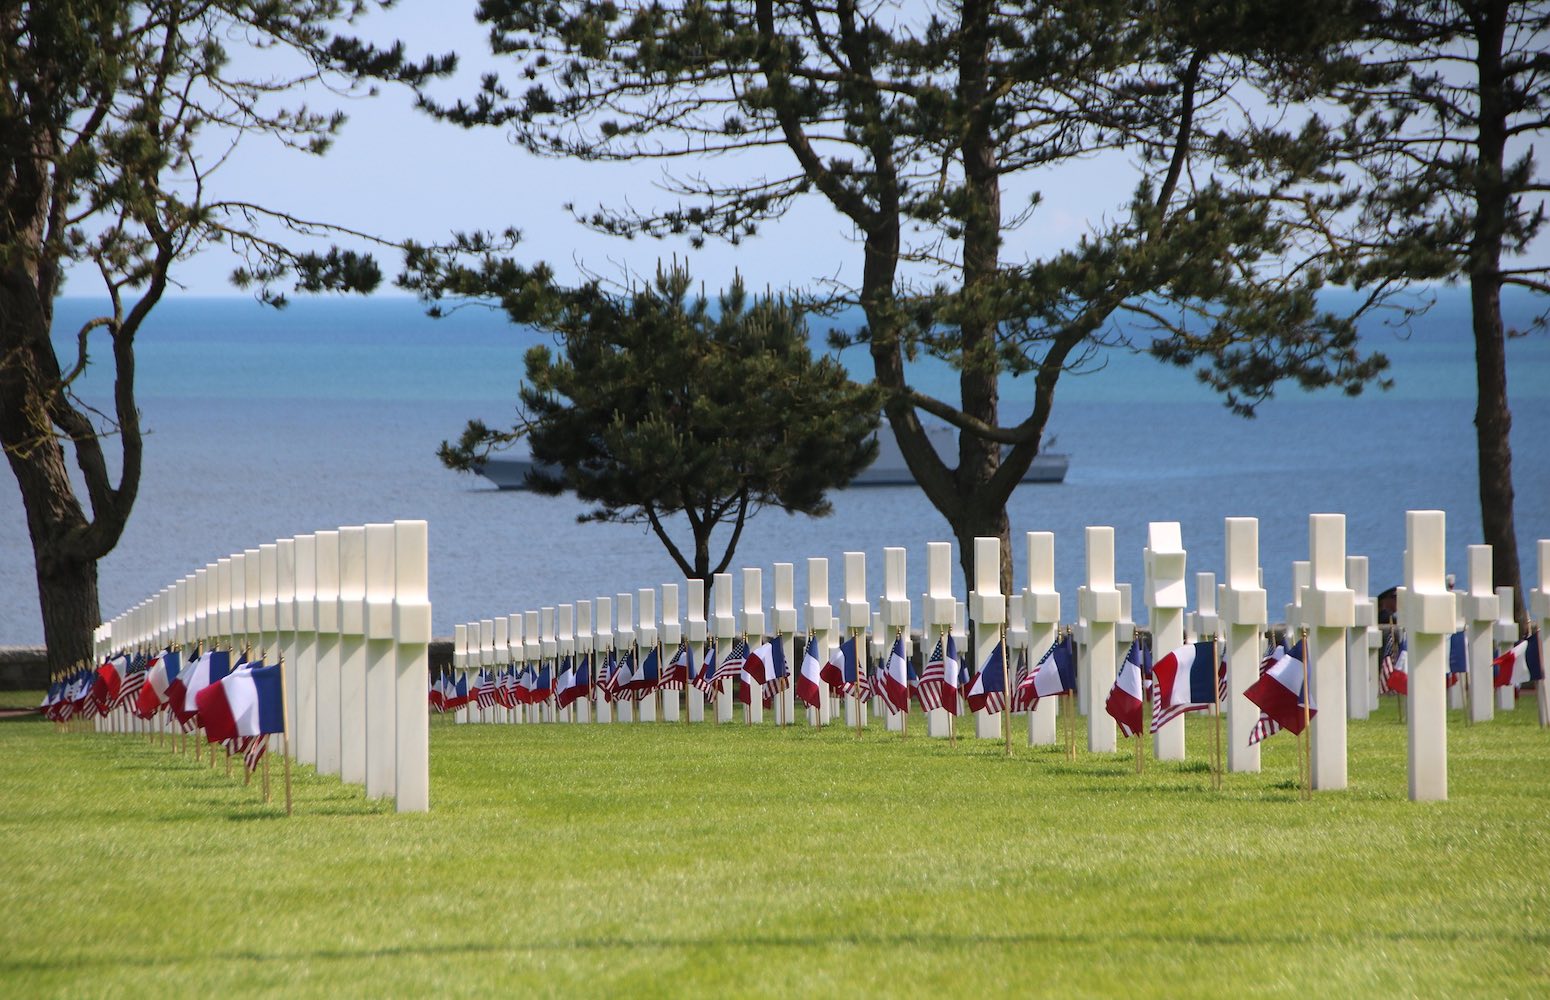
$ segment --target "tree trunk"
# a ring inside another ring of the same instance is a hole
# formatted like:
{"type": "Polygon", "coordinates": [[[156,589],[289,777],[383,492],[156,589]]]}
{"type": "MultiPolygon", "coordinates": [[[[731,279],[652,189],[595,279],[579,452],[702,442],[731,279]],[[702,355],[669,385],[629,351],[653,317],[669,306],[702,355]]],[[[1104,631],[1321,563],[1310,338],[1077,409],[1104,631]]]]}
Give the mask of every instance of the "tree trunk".
{"type": "Polygon", "coordinates": [[[1473,332],[1475,341],[1477,385],[1477,467],[1483,541],[1492,546],[1494,585],[1514,588],[1514,620],[1524,621],[1525,607],[1515,529],[1510,435],[1511,415],[1508,403],[1504,329],[1501,313],[1500,263],[1506,218],[1512,210],[1503,174],[1507,128],[1507,107],[1502,50],[1506,18],[1505,4],[1491,4],[1490,16],[1478,28],[1477,68],[1480,92],[1475,193],[1477,208],[1469,265],[1473,332]]]}
{"type": "Polygon", "coordinates": [[[91,560],[77,561],[60,561],[47,575],[40,566],[38,572],[38,587],[49,666],[51,671],[94,660],[93,631],[101,621],[96,562],[91,560]]]}
{"type": "Polygon", "coordinates": [[[1013,592],[1010,522],[1004,505],[992,508],[968,507],[949,517],[959,549],[961,569],[964,575],[966,594],[975,590],[975,575],[974,556],[975,540],[980,537],[994,537],[1000,540],[1000,586],[1002,594],[1010,597],[1013,592]]]}

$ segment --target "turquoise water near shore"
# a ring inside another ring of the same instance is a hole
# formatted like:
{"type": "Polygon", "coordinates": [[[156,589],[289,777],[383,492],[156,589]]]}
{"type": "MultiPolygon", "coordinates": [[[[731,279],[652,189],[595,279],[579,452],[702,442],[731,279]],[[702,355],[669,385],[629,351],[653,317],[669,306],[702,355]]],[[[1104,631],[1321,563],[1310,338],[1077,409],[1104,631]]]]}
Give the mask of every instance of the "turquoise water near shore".
{"type": "MultiPolygon", "coordinates": [[[[470,309],[433,321],[411,299],[297,301],[279,313],[244,298],[181,298],[162,303],[141,335],[138,370],[147,455],[139,500],[120,546],[101,563],[102,610],[110,617],[168,582],[231,552],[315,529],[405,517],[430,521],[434,630],[449,635],[453,623],[680,580],[656,538],[635,526],[576,524],[576,501],[497,491],[483,480],[442,469],[434,449],[473,416],[498,426],[511,422],[523,351],[540,340],[487,310],[470,309]]],[[[1031,529],[1056,532],[1057,581],[1067,617],[1074,615],[1087,524],[1114,525],[1119,578],[1139,584],[1148,520],[1179,520],[1191,571],[1221,571],[1224,515],[1261,518],[1261,559],[1273,609],[1288,600],[1293,559],[1306,558],[1308,512],[1346,512],[1349,552],[1371,556],[1374,590],[1399,582],[1406,508],[1448,511],[1449,569],[1465,578],[1465,547],[1479,538],[1473,426],[1473,356],[1465,293],[1452,288],[1405,332],[1370,324],[1363,340],[1392,358],[1395,388],[1354,398],[1286,390],[1253,420],[1234,418],[1189,374],[1136,355],[1112,354],[1100,372],[1062,379],[1052,424],[1057,449],[1073,455],[1066,484],[1019,488],[1010,505],[1014,536],[1031,529]]],[[[831,592],[838,595],[843,551],[867,552],[870,591],[880,591],[883,546],[907,546],[911,594],[924,588],[925,542],[950,539],[944,521],[913,488],[837,492],[832,517],[808,520],[768,510],[749,522],[733,566],[764,566],[820,554],[831,559],[831,592]]],[[[1533,540],[1550,536],[1550,336],[1538,332],[1509,342],[1519,542],[1527,583],[1538,579],[1533,540]]],[[[19,495],[13,486],[0,488],[0,644],[41,642],[32,562],[19,495]]],[[[99,303],[69,298],[59,303],[57,330],[70,330],[99,303]]],[[[1547,302],[1509,297],[1509,322],[1523,327],[1547,302]]],[[[89,374],[79,392],[89,401],[105,399],[106,371],[89,374]]],[[[1007,384],[1007,411],[1027,395],[1017,383],[1007,384]]],[[[848,351],[844,360],[864,376],[869,368],[863,355],[848,351]]],[[[928,386],[952,377],[944,368],[922,372],[928,386]]]]}

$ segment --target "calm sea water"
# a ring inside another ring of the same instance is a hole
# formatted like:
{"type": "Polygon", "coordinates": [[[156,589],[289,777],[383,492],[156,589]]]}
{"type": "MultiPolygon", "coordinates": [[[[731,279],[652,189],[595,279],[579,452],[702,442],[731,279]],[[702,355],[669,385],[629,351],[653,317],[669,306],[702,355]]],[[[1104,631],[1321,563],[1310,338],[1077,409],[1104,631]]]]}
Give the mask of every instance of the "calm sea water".
{"type": "MultiPolygon", "coordinates": [[[[280,314],[234,298],[169,300],[157,310],[139,342],[140,401],[148,434],[141,495],[122,542],[101,564],[102,611],[109,617],[180,576],[234,551],[317,529],[407,517],[429,520],[435,631],[448,636],[454,623],[680,580],[657,539],[640,527],[576,523],[577,502],[505,491],[440,467],[434,449],[473,416],[499,426],[510,423],[524,350],[537,338],[508,326],[500,315],[472,309],[433,322],[411,300],[299,301],[280,314]]],[[[1250,422],[1229,415],[1190,375],[1140,357],[1117,355],[1099,373],[1063,380],[1052,424],[1058,449],[1073,455],[1068,480],[1060,486],[1023,486],[1010,502],[1014,536],[1031,529],[1056,532],[1057,582],[1069,617],[1083,570],[1083,526],[1115,527],[1119,578],[1139,584],[1148,520],[1181,521],[1191,571],[1222,571],[1223,516],[1254,515],[1261,520],[1261,559],[1273,609],[1289,599],[1292,560],[1307,558],[1307,513],[1346,512],[1349,552],[1371,556],[1374,590],[1399,582],[1406,508],[1448,511],[1449,567],[1465,577],[1465,546],[1479,539],[1473,446],[1473,356],[1464,294],[1452,290],[1405,334],[1375,325],[1363,335],[1394,360],[1395,389],[1355,398],[1287,391],[1250,422]]],[[[838,599],[843,551],[867,552],[870,591],[880,591],[883,546],[907,546],[911,593],[924,590],[925,542],[950,539],[945,523],[917,491],[904,488],[839,492],[832,517],[811,520],[768,510],[748,523],[733,568],[829,556],[833,598],[838,599]]],[[[1550,339],[1541,333],[1509,344],[1520,554],[1531,583],[1537,576],[1533,540],[1550,536],[1550,339]]],[[[13,485],[0,488],[0,645],[41,641],[32,563],[20,500],[13,485]]],[[[59,305],[60,330],[93,310],[89,300],[66,300],[59,305]]],[[[1523,325],[1544,302],[1523,297],[1510,300],[1510,318],[1523,325]]],[[[81,390],[100,399],[108,384],[99,372],[81,390]]],[[[928,383],[951,377],[941,370],[924,373],[928,383]]],[[[864,375],[866,360],[847,358],[864,375]]]]}

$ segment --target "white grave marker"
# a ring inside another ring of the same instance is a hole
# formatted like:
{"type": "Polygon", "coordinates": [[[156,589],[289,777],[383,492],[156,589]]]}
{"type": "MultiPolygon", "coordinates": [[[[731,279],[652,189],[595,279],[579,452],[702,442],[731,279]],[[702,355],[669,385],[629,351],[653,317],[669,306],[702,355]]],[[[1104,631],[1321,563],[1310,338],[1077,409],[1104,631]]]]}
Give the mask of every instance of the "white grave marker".
{"type": "MultiPolygon", "coordinates": [[[[765,635],[765,616],[763,608],[762,571],[757,568],[743,568],[742,573],[742,597],[743,607],[741,623],[742,631],[746,638],[751,652],[761,644],[765,635]]],[[[745,712],[745,720],[750,724],[762,723],[763,719],[762,691],[747,691],[749,703],[745,712]]]]}
{"type": "MultiPolygon", "coordinates": [[[[940,643],[945,648],[948,635],[953,625],[956,606],[951,587],[952,576],[951,545],[946,542],[928,542],[927,549],[928,588],[923,598],[922,607],[924,629],[923,646],[927,656],[932,655],[940,643]]],[[[934,738],[947,738],[951,736],[955,720],[945,709],[938,708],[927,712],[927,735],[934,738]]],[[[960,659],[966,659],[965,651],[959,650],[960,659]]]]}
{"type": "Polygon", "coordinates": [[[1346,560],[1346,581],[1354,595],[1354,626],[1347,634],[1347,703],[1348,717],[1352,719],[1367,719],[1375,707],[1374,694],[1376,690],[1376,605],[1371,601],[1368,558],[1364,556],[1348,556],[1346,560]]]}
{"type": "MultiPolygon", "coordinates": [[[[1053,532],[1031,531],[1026,534],[1028,583],[1021,596],[1028,637],[1030,662],[1034,664],[1049,650],[1058,637],[1061,613],[1061,595],[1055,587],[1055,540],[1053,532]]],[[[1059,699],[1043,699],[1029,717],[1029,745],[1056,745],[1057,737],[1059,699]]]]}
{"type": "MultiPolygon", "coordinates": [[[[1153,637],[1155,658],[1160,658],[1184,643],[1184,609],[1187,603],[1186,572],[1186,552],[1182,544],[1180,524],[1176,522],[1149,522],[1148,545],[1144,550],[1146,598],[1153,637]]],[[[1154,753],[1157,760],[1185,760],[1185,723],[1182,714],[1163,725],[1154,735],[1154,753]]]]}
{"type": "Polygon", "coordinates": [[[1414,802],[1447,799],[1447,747],[1445,677],[1448,665],[1448,636],[1453,632],[1456,619],[1455,595],[1447,590],[1445,567],[1446,541],[1444,511],[1406,511],[1405,590],[1399,603],[1400,617],[1407,631],[1409,672],[1407,700],[1409,796],[1414,802]]]}
{"type": "Polygon", "coordinates": [[[422,520],[401,520],[394,523],[395,545],[395,570],[394,633],[397,644],[396,725],[395,805],[398,812],[423,812],[429,810],[429,719],[424,702],[429,680],[429,643],[433,626],[428,587],[428,523],[422,520]]]}
{"type": "Polygon", "coordinates": [[[396,732],[397,716],[396,693],[398,670],[394,624],[394,600],[396,588],[396,549],[394,525],[390,523],[366,524],[365,594],[366,676],[366,759],[365,782],[367,797],[391,796],[396,787],[396,732]]]}
{"type": "Polygon", "coordinates": [[[774,700],[777,725],[790,726],[795,722],[795,691],[796,673],[801,667],[802,650],[793,647],[797,623],[797,615],[794,599],[794,564],[777,562],[774,566],[773,641],[781,646],[789,673],[784,686],[777,694],[774,700]]]}
{"type": "MultiPolygon", "coordinates": [[[[337,775],[341,774],[341,719],[343,659],[346,653],[346,641],[341,629],[341,530],[326,530],[315,533],[316,547],[314,610],[318,644],[316,711],[317,729],[316,735],[317,769],[320,774],[337,775]]],[[[351,646],[351,655],[361,645],[357,642],[351,646]]]]}
{"type": "MultiPolygon", "coordinates": [[[[701,670],[713,670],[713,665],[708,666],[704,663],[709,634],[706,616],[705,585],[701,579],[686,580],[687,620],[686,632],[694,675],[701,670]]],[[[689,684],[685,692],[687,718],[690,723],[705,721],[705,698],[700,690],[689,684]]]]}
{"type": "MultiPolygon", "coordinates": [[[[866,597],[866,566],[864,552],[844,552],[844,579],[845,597],[841,604],[841,619],[842,639],[854,637],[859,673],[866,668],[869,653],[866,636],[871,620],[871,606],[866,597]]],[[[845,719],[848,727],[865,727],[868,722],[868,704],[852,695],[845,697],[845,719]]]]}
{"type": "MultiPolygon", "coordinates": [[[[912,652],[910,635],[911,617],[911,603],[907,597],[906,568],[906,549],[902,547],[884,547],[884,596],[880,603],[882,651],[877,661],[886,665],[896,638],[902,639],[903,653],[906,663],[910,662],[912,652]]],[[[905,713],[890,713],[883,704],[887,727],[890,731],[907,731],[907,713],[910,707],[907,700],[905,713]]]]}
{"type": "Polygon", "coordinates": [[[1491,545],[1472,545],[1468,547],[1470,573],[1468,595],[1461,601],[1467,623],[1466,636],[1468,655],[1469,710],[1473,722],[1491,721],[1494,714],[1494,680],[1492,667],[1494,630],[1499,611],[1492,580],[1493,554],[1491,545]]]}
{"type": "MultiPolygon", "coordinates": [[[[1497,587],[1496,592],[1498,600],[1499,616],[1495,626],[1495,639],[1498,648],[1509,648],[1519,640],[1520,633],[1519,624],[1512,617],[1514,609],[1514,589],[1510,587],[1497,587]]],[[[1516,706],[1515,689],[1511,684],[1496,689],[1496,708],[1501,711],[1512,711],[1516,706]]]]}
{"type": "Polygon", "coordinates": [[[1346,586],[1345,514],[1309,514],[1310,584],[1303,593],[1303,616],[1309,630],[1309,695],[1318,711],[1311,721],[1311,779],[1314,789],[1345,789],[1348,784],[1347,750],[1346,671],[1347,631],[1355,626],[1355,593],[1346,586]]]}
{"type": "MultiPolygon", "coordinates": [[[[659,632],[657,625],[656,596],[654,588],[640,588],[637,592],[638,603],[637,608],[639,626],[637,638],[639,649],[639,656],[642,661],[653,650],[658,651],[658,662],[659,678],[666,665],[666,661],[662,659],[662,651],[658,648],[659,632]]],[[[657,720],[657,693],[653,691],[647,694],[637,703],[639,722],[653,722],[657,720]]]]}
{"type": "Polygon", "coordinates": [[[1106,526],[1088,526],[1085,530],[1086,558],[1086,583],[1078,591],[1079,610],[1087,625],[1088,642],[1085,652],[1087,668],[1083,673],[1088,685],[1088,749],[1093,752],[1109,753],[1117,751],[1117,731],[1115,722],[1103,705],[1116,679],[1117,625],[1120,619],[1120,593],[1114,585],[1114,528],[1106,526]]]}
{"type": "MultiPolygon", "coordinates": [[[[835,622],[832,609],[829,603],[828,580],[828,559],[823,557],[809,557],[807,561],[808,597],[806,608],[806,626],[809,637],[817,635],[816,652],[821,665],[826,663],[835,644],[833,632],[835,622]]],[[[819,707],[807,710],[809,725],[827,726],[833,717],[829,689],[827,683],[819,683],[819,707]]],[[[800,657],[794,660],[794,670],[799,669],[800,657]]]]}
{"type": "Polygon", "coordinates": [[[364,784],[366,775],[366,710],[367,642],[365,634],[366,570],[366,530],[363,525],[340,528],[340,584],[339,595],[341,646],[339,721],[340,731],[340,779],[348,784],[364,784]]]}
{"type": "Polygon", "coordinates": [[[1225,521],[1225,584],[1221,606],[1226,628],[1225,652],[1228,658],[1227,741],[1228,768],[1235,772],[1258,772],[1260,768],[1260,744],[1249,745],[1249,740],[1261,710],[1243,696],[1246,689],[1259,678],[1258,666],[1262,656],[1262,631],[1268,623],[1267,594],[1260,584],[1258,519],[1249,517],[1227,517],[1225,521]]]}
{"type": "MultiPolygon", "coordinates": [[[[968,615],[974,626],[973,657],[977,669],[984,665],[1002,641],[1002,633],[1006,620],[1006,600],[1000,589],[1000,559],[999,538],[976,537],[974,552],[974,568],[975,586],[969,595],[968,615]]],[[[1001,738],[1003,721],[1010,723],[1010,712],[992,714],[982,710],[976,713],[976,736],[980,738],[1001,738]]],[[[1004,664],[1004,677],[1006,681],[1006,706],[1009,710],[1012,704],[1014,679],[1011,664],[1004,664]]]]}
{"type": "MultiPolygon", "coordinates": [[[[684,633],[681,621],[680,595],[678,584],[666,583],[662,585],[662,635],[663,661],[662,668],[665,676],[684,639],[684,633]]],[[[677,690],[663,690],[662,695],[662,721],[677,723],[681,717],[681,695],[677,690]]]]}

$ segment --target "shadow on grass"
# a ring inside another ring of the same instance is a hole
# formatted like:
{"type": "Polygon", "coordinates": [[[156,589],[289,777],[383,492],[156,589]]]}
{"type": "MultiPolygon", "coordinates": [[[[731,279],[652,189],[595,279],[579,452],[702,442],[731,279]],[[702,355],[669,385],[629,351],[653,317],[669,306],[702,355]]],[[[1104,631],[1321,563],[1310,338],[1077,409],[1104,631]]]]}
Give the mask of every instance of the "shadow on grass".
{"type": "MultiPolygon", "coordinates": [[[[856,933],[813,936],[787,935],[680,937],[580,938],[555,941],[503,944],[474,942],[408,945],[378,948],[256,951],[251,949],[205,952],[196,956],[75,954],[34,960],[0,958],[0,973],[47,972],[102,966],[161,967],[181,962],[280,963],[418,958],[428,959],[502,955],[644,950],[661,952],[726,950],[825,951],[850,948],[954,950],[983,947],[1035,946],[1107,948],[1113,943],[1113,934],[1063,932],[1052,930],[1007,935],[931,933],[879,934],[856,933]]],[[[1269,946],[1419,944],[1434,946],[1509,943],[1525,948],[1550,948],[1550,930],[1525,933],[1390,930],[1365,933],[1308,935],[1270,932],[1259,926],[1237,933],[1190,930],[1171,933],[1156,927],[1141,933],[1126,932],[1129,943],[1171,949],[1185,947],[1262,949],[1269,946]]]]}

